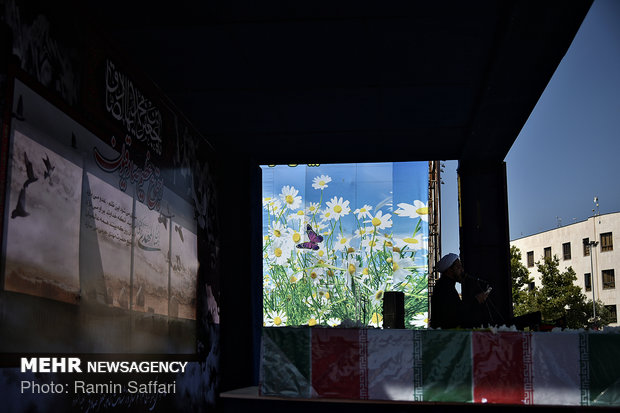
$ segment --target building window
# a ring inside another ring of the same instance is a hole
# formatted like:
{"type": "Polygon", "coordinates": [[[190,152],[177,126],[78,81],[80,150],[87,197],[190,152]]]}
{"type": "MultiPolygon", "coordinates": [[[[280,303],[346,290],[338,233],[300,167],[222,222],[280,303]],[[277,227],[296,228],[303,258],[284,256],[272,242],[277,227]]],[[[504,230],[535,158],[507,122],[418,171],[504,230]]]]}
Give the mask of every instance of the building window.
{"type": "Polygon", "coordinates": [[[585,291],[591,291],[591,275],[590,273],[586,273],[585,275],[584,273],[584,281],[585,291]]]}
{"type": "Polygon", "coordinates": [[[544,258],[549,260],[552,259],[551,252],[551,247],[547,247],[545,248],[544,249],[544,258]]]}
{"type": "Polygon", "coordinates": [[[589,238],[584,238],[583,241],[583,255],[585,256],[589,256],[590,254],[590,247],[589,238]]]}
{"type": "Polygon", "coordinates": [[[532,251],[528,251],[527,254],[527,267],[533,267],[534,265],[534,252],[532,251]]]}
{"type": "Polygon", "coordinates": [[[613,249],[613,243],[612,234],[613,233],[609,232],[608,233],[604,233],[600,235],[601,239],[601,252],[610,251],[614,250],[613,249]]]}
{"type": "Polygon", "coordinates": [[[535,283],[536,282],[530,282],[528,285],[529,291],[533,291],[536,288],[535,283]]]}
{"type": "Polygon", "coordinates": [[[607,270],[603,270],[602,273],[603,285],[603,289],[614,289],[615,287],[615,280],[614,269],[609,269],[607,270]]]}
{"type": "Polygon", "coordinates": [[[611,319],[611,323],[617,323],[617,310],[616,305],[606,305],[605,307],[610,311],[611,319]]]}
{"type": "Polygon", "coordinates": [[[563,249],[563,259],[566,260],[570,260],[571,258],[571,246],[570,242],[566,242],[568,243],[563,243],[562,247],[563,249]]]}

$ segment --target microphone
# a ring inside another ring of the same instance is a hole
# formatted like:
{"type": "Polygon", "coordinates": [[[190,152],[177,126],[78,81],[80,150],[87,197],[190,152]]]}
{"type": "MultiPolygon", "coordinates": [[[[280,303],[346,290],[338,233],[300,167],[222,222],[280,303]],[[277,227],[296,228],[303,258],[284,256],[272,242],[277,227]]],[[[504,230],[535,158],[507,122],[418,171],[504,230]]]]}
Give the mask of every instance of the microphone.
{"type": "Polygon", "coordinates": [[[492,283],[487,280],[474,276],[470,274],[466,273],[465,276],[465,277],[473,280],[479,282],[485,283],[485,284],[490,286],[491,284],[492,283]]]}

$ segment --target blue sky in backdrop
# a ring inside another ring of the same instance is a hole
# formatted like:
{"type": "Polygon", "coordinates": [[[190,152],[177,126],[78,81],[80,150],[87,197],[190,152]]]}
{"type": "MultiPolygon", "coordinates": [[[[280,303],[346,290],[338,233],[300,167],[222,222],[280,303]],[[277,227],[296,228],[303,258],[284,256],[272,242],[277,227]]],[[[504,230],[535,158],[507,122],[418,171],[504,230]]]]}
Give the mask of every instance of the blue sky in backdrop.
{"type": "MultiPolygon", "coordinates": [[[[511,240],[587,219],[593,212],[595,195],[599,200],[600,214],[620,212],[620,0],[595,0],[570,47],[506,157],[510,234],[511,240]]],[[[459,252],[456,169],[458,161],[446,161],[442,190],[442,253],[459,252]]]]}

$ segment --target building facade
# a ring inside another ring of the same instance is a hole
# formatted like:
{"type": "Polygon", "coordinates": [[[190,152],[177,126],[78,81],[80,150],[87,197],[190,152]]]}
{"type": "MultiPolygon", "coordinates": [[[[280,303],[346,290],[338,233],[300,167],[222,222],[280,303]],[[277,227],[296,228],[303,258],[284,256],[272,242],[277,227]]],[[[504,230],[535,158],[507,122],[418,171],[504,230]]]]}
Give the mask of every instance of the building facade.
{"type": "Polygon", "coordinates": [[[610,325],[617,326],[617,309],[620,302],[620,285],[616,286],[615,276],[620,269],[620,212],[592,216],[586,220],[528,236],[512,240],[510,244],[518,248],[521,252],[521,260],[530,272],[536,286],[541,286],[541,275],[538,271],[536,263],[547,257],[557,256],[560,263],[559,267],[560,271],[565,271],[568,267],[572,267],[577,277],[576,283],[588,298],[602,301],[615,316],[616,322],[610,325]]]}

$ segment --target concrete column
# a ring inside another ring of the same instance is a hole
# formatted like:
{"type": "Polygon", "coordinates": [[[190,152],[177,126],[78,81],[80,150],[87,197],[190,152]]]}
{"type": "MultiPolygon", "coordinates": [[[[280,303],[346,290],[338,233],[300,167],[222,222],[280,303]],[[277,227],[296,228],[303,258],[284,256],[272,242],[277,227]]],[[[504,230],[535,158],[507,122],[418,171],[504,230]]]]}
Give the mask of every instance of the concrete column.
{"type": "MultiPolygon", "coordinates": [[[[512,313],[512,307],[508,213],[506,170],[504,161],[488,160],[460,160],[458,168],[459,190],[459,218],[460,254],[466,273],[490,282],[493,288],[486,305],[480,308],[479,316],[482,321],[494,325],[510,324],[512,313]]],[[[462,292],[464,297],[470,296],[474,291],[466,286],[462,292]]]]}

